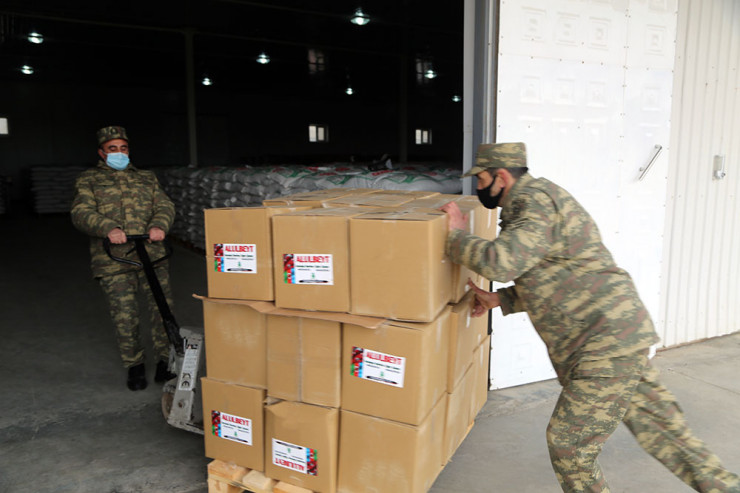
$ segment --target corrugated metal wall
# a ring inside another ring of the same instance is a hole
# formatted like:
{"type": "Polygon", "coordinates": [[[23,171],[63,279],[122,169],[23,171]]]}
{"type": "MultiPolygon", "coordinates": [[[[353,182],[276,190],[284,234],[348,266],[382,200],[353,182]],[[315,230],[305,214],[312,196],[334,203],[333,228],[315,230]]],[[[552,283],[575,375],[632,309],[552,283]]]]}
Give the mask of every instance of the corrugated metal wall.
{"type": "Polygon", "coordinates": [[[740,154],[740,0],[680,0],[679,5],[671,123],[671,141],[661,296],[661,319],[658,323],[664,345],[669,346],[726,334],[740,330],[740,154]],[[712,175],[715,156],[724,157],[726,176],[719,180],[712,175]]]}

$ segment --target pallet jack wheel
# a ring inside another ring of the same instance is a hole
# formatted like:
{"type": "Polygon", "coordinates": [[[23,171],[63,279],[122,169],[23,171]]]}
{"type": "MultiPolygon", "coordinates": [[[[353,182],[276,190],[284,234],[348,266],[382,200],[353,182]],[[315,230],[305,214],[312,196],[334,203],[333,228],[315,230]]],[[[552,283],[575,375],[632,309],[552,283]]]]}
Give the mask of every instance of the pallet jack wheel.
{"type": "Polygon", "coordinates": [[[171,412],[174,399],[174,392],[163,392],[161,399],[161,403],[162,411],[165,421],[169,419],[170,412],[171,412]]]}

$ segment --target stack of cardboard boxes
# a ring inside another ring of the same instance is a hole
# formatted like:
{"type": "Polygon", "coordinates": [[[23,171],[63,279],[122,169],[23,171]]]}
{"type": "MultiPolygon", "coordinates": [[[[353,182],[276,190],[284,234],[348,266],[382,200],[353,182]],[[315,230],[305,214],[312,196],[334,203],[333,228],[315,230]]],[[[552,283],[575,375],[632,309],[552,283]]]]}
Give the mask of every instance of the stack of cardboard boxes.
{"type": "Polygon", "coordinates": [[[468,276],[483,285],[478,275],[451,263],[444,253],[448,219],[438,208],[454,199],[470,217],[469,231],[484,237],[494,237],[497,219],[473,197],[417,192],[335,189],[266,201],[263,207],[205,210],[209,297],[203,298],[207,373],[202,383],[205,421],[206,456],[264,472],[266,476],[318,492],[426,492],[467,434],[486,399],[490,339],[487,334],[487,317],[470,318],[473,296],[464,288],[468,276]]]}

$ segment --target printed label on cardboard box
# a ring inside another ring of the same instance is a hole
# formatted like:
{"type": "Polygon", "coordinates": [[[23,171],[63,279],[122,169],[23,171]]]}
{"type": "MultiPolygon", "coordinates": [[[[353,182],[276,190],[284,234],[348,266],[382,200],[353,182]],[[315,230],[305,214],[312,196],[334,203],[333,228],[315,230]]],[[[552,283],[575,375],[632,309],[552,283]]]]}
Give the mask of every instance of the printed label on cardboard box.
{"type": "Polygon", "coordinates": [[[313,476],[317,476],[317,450],[296,445],[272,438],[272,464],[305,474],[313,476]]]}
{"type": "Polygon", "coordinates": [[[213,410],[212,413],[212,431],[215,436],[234,441],[252,446],[252,421],[253,420],[213,410]]]}
{"type": "Polygon", "coordinates": [[[257,274],[257,244],[214,244],[214,267],[217,272],[257,274]]]}
{"type": "Polygon", "coordinates": [[[283,254],[283,264],[284,280],[286,284],[323,285],[333,285],[333,259],[331,254],[283,254]]]}
{"type": "Polygon", "coordinates": [[[353,346],[352,362],[351,367],[351,374],[357,377],[400,388],[404,387],[405,365],[405,358],[358,347],[353,346]]]}

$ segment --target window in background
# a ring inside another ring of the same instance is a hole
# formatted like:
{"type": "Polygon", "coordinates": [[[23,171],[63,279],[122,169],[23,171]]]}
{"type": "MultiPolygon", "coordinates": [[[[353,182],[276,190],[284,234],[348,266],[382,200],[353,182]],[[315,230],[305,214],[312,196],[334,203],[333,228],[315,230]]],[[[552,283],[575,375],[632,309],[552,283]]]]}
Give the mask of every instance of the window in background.
{"type": "Polygon", "coordinates": [[[427,145],[432,143],[432,129],[415,129],[415,143],[418,145],[427,145]]]}
{"type": "Polygon", "coordinates": [[[314,49],[313,48],[308,50],[308,65],[309,73],[313,75],[316,74],[322,73],[326,71],[326,57],[323,51],[314,49]]]}
{"type": "Polygon", "coordinates": [[[322,125],[311,124],[309,127],[309,142],[328,142],[328,126],[322,125]]]}

